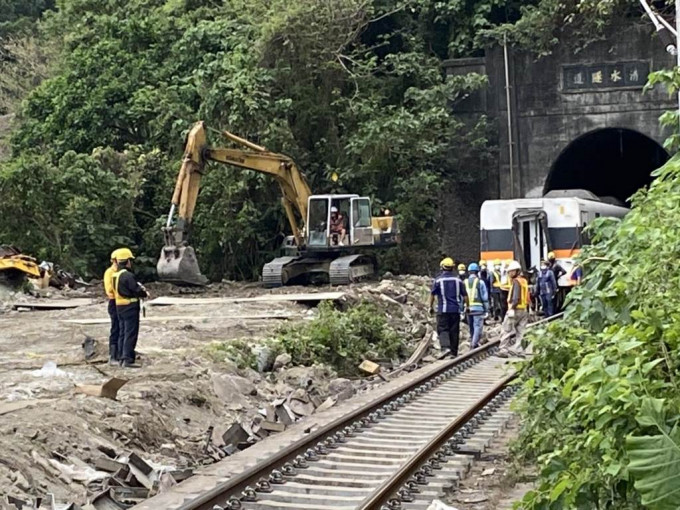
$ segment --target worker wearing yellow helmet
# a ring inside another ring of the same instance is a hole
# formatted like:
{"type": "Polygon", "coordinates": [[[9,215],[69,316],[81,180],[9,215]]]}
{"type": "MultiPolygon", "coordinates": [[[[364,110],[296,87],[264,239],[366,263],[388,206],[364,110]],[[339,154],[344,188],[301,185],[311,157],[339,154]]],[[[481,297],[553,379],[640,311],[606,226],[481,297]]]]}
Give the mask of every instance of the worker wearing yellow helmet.
{"type": "Polygon", "coordinates": [[[110,265],[106,270],[103,277],[104,290],[108,299],[108,312],[111,322],[109,338],[109,364],[113,365],[118,364],[118,346],[120,329],[118,317],[116,308],[115,293],[113,281],[113,277],[117,270],[116,258],[119,250],[114,250],[110,256],[110,265]]]}
{"type": "Polygon", "coordinates": [[[438,302],[436,327],[443,357],[448,355],[457,356],[460,336],[460,323],[463,304],[468,305],[468,299],[465,287],[462,281],[454,272],[454,261],[448,256],[440,262],[441,273],[434,279],[429,300],[430,313],[434,313],[435,296],[438,302]]]}
{"type": "Polygon", "coordinates": [[[500,259],[493,260],[493,266],[488,271],[489,281],[490,309],[492,318],[497,321],[502,321],[504,318],[504,309],[501,291],[502,279],[502,265],[500,259]]]}
{"type": "Polygon", "coordinates": [[[140,299],[150,297],[144,286],[139,283],[132,272],[132,261],[134,257],[130,249],[122,248],[116,251],[116,263],[118,269],[113,278],[116,308],[119,320],[120,328],[119,340],[117,346],[118,361],[123,368],[138,368],[135,350],[138,339],[141,307],[140,299]]]}
{"type": "Polygon", "coordinates": [[[467,268],[465,264],[464,263],[460,263],[457,267],[459,277],[463,280],[466,278],[467,274],[467,268]]]}

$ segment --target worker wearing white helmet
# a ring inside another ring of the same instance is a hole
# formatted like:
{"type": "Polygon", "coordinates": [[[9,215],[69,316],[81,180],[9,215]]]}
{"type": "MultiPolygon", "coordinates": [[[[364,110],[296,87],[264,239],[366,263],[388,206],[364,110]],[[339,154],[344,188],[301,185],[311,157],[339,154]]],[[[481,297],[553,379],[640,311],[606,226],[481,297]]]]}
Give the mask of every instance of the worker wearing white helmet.
{"type": "Polygon", "coordinates": [[[331,207],[330,222],[330,229],[332,244],[334,245],[345,246],[346,230],[345,217],[343,213],[339,211],[337,207],[333,206],[331,207]]]}
{"type": "Polygon", "coordinates": [[[507,270],[510,281],[510,287],[507,300],[508,310],[503,322],[503,332],[501,339],[498,356],[503,357],[507,357],[510,355],[522,355],[522,341],[524,332],[528,323],[529,293],[529,288],[527,280],[521,274],[521,265],[516,261],[512,261],[508,266],[507,270]]]}

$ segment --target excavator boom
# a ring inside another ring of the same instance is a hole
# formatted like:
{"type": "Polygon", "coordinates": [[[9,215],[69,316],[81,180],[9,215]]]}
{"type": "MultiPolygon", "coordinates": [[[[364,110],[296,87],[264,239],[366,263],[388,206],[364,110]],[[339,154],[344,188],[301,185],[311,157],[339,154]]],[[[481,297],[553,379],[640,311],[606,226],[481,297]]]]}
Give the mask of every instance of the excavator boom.
{"type": "Polygon", "coordinates": [[[308,202],[311,192],[307,181],[293,160],[287,156],[270,152],[264,148],[229,132],[221,133],[228,139],[248,149],[210,148],[207,144],[206,128],[204,122],[197,122],[188,133],[185,145],[185,151],[173,194],[170,212],[164,230],[165,243],[157,265],[157,271],[161,280],[180,284],[205,285],[208,279],[201,274],[194,249],[188,243],[201,180],[206,162],[212,161],[269,174],[277,181],[281,188],[283,205],[297,246],[301,248],[304,244],[303,228],[298,222],[296,213],[301,217],[302,222],[306,222],[308,202]],[[177,220],[173,226],[173,220],[177,212],[177,220]]]}

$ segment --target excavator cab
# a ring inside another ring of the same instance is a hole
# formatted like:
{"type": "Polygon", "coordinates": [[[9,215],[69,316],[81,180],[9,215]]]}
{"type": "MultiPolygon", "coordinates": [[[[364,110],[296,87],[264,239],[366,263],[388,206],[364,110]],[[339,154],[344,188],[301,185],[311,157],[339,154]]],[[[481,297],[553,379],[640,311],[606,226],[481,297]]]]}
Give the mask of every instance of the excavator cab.
{"type": "Polygon", "coordinates": [[[309,197],[308,208],[306,250],[313,251],[343,250],[344,248],[374,246],[375,240],[370,198],[354,195],[315,195],[309,197]]]}

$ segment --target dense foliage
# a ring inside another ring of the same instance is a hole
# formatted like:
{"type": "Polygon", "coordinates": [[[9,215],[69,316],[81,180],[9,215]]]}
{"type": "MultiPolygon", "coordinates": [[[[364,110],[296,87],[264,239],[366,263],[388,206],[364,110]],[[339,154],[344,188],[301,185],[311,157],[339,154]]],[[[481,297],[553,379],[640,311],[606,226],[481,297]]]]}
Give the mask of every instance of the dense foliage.
{"type": "Polygon", "coordinates": [[[402,343],[395,331],[388,325],[385,315],[380,313],[375,306],[369,303],[362,303],[345,311],[335,309],[331,302],[323,302],[319,307],[319,316],[312,321],[283,328],[278,339],[282,348],[292,356],[293,363],[303,365],[312,365],[317,362],[329,365],[343,375],[357,375],[359,363],[366,359],[394,359],[399,357],[402,347],[402,343]]]}
{"type": "Polygon", "coordinates": [[[670,509],[680,508],[680,494],[677,490],[677,469],[680,463],[678,376],[680,369],[680,320],[677,288],[680,284],[680,274],[674,269],[679,247],[676,227],[680,219],[680,156],[675,155],[660,171],[650,189],[638,192],[633,199],[634,209],[622,220],[602,220],[592,231],[594,244],[583,252],[585,284],[572,293],[565,319],[532,336],[535,355],[524,374],[523,438],[519,448],[524,454],[537,460],[541,469],[540,486],[525,497],[521,509],[599,508],[623,509],[630,508],[670,509]]]}

